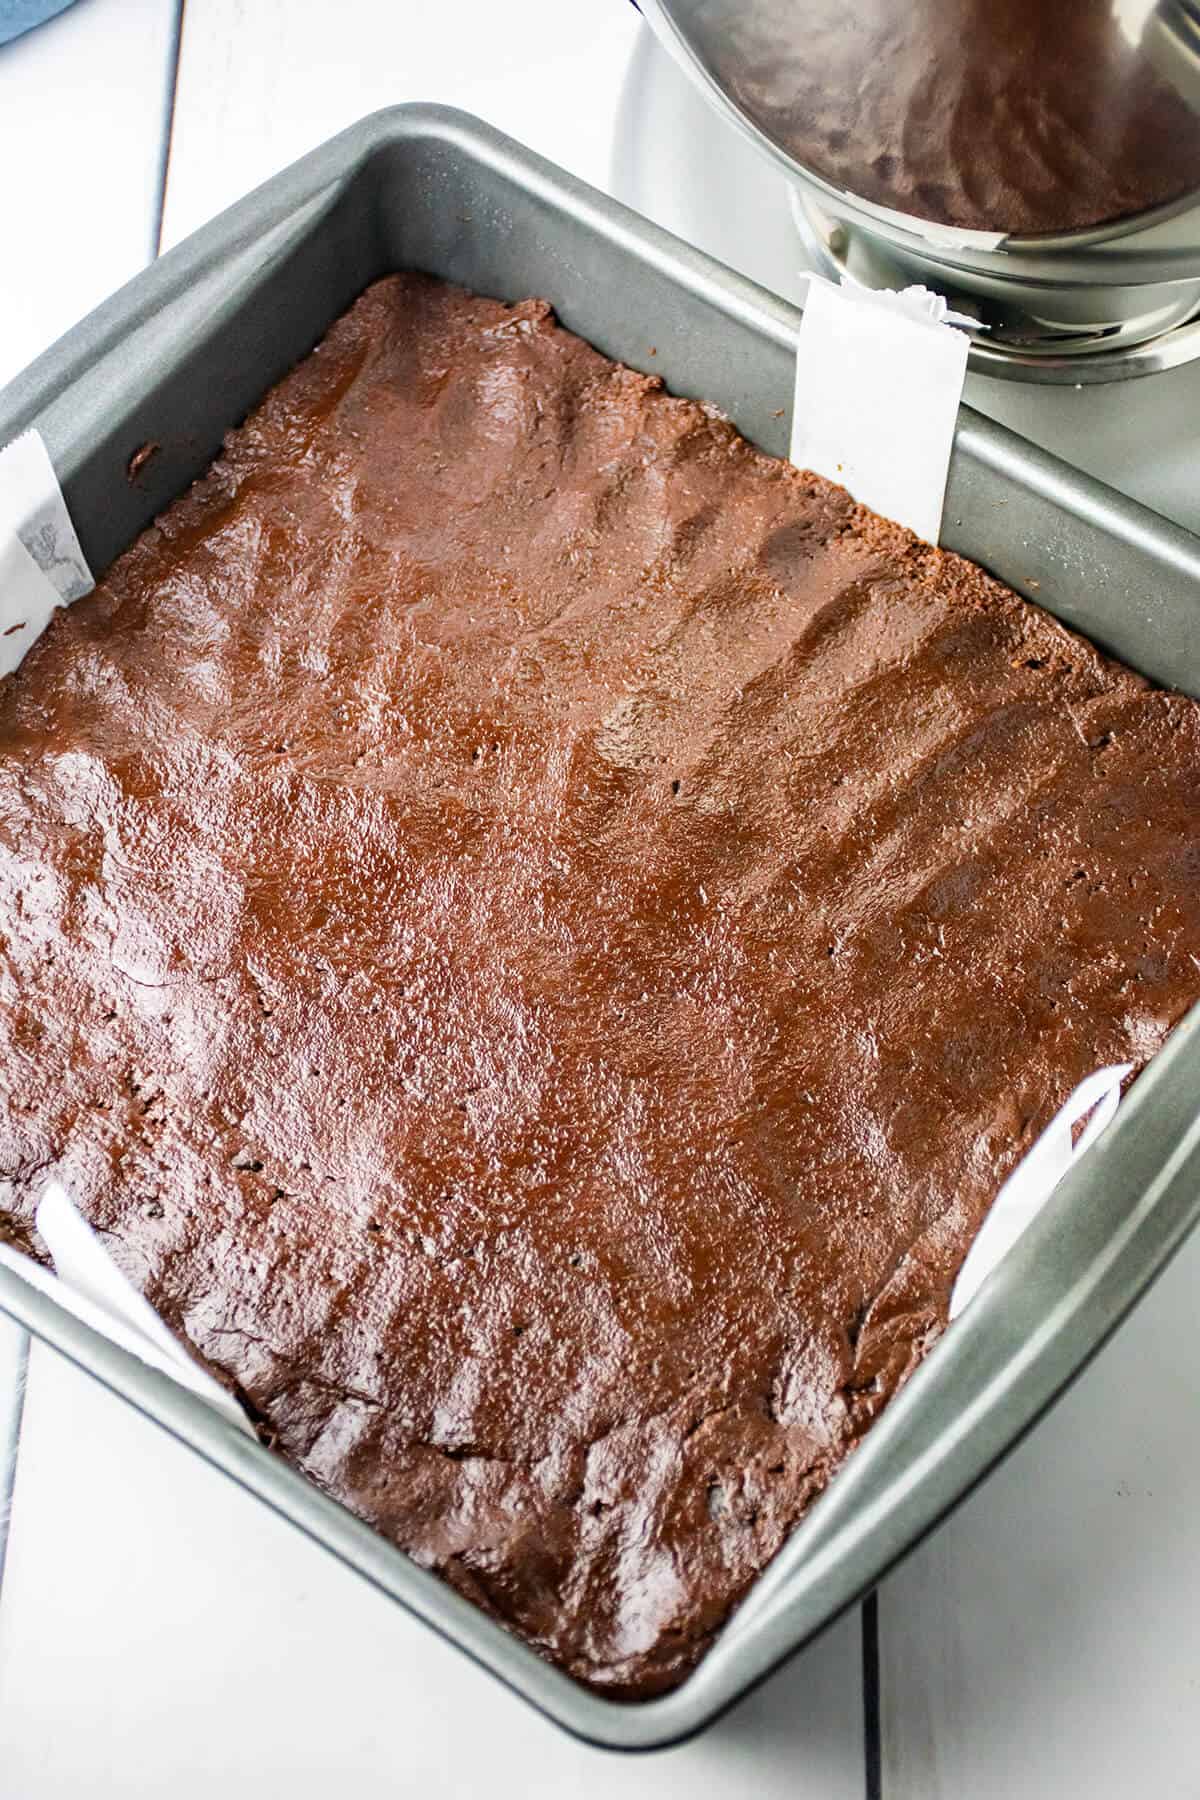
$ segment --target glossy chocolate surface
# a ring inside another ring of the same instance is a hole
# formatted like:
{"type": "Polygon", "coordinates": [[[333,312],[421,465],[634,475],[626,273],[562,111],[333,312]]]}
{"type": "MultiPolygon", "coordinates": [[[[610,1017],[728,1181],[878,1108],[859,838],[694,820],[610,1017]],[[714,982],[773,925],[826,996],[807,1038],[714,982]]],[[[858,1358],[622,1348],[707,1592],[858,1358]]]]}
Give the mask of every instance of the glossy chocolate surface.
{"type": "Polygon", "coordinates": [[[715,78],[755,124],[805,167],[851,195],[937,223],[990,232],[1039,235],[1088,228],[1142,213],[1200,188],[1200,119],[1163,65],[1148,54],[1142,41],[1148,21],[1101,0],[769,0],[664,0],[665,11],[677,21],[715,78]]]}
{"type": "Polygon", "coordinates": [[[727,423],[565,334],[538,300],[512,308],[409,275],[378,283],[228,442],[224,455],[0,683],[0,1231],[37,1254],[33,1205],[55,1171],[162,1314],[311,1478],[581,1679],[631,1697],[676,1683],[942,1328],[953,1276],[997,1186],[1078,1079],[1102,1062],[1145,1063],[1200,991],[1200,706],[1155,690],[968,565],[869,515],[831,485],[753,451],[727,423]]]}

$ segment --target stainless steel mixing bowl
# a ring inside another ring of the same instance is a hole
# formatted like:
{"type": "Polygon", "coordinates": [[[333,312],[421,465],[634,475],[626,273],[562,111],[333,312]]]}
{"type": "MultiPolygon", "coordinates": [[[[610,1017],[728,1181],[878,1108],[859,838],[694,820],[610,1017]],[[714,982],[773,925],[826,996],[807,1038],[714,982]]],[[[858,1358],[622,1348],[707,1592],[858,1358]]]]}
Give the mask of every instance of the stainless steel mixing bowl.
{"type": "Polygon", "coordinates": [[[980,373],[1081,384],[1166,368],[1200,356],[1200,0],[974,0],[641,0],[642,11],[661,41],[720,111],[791,179],[794,220],[815,266],[879,287],[922,282],[945,294],[956,311],[977,319],[970,362],[980,373]]]}

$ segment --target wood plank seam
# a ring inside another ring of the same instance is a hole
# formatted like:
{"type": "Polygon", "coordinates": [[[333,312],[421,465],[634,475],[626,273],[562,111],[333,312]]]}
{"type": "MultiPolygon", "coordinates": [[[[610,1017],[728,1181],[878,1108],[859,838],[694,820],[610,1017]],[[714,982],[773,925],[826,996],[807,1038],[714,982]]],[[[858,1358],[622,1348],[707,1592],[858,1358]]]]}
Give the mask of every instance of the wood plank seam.
{"type": "Polygon", "coordinates": [[[4,1575],[15,1485],[20,1434],[26,1395],[30,1348],[30,1340],[27,1333],[22,1332],[15,1361],[15,1391],[5,1439],[0,1445],[0,1602],[3,1597],[4,1575]]]}
{"type": "Polygon", "coordinates": [[[178,95],[184,19],[187,0],[177,0],[170,58],[169,89],[167,93],[158,178],[158,195],[151,242],[151,257],[155,258],[161,254],[170,159],[178,95]]]}

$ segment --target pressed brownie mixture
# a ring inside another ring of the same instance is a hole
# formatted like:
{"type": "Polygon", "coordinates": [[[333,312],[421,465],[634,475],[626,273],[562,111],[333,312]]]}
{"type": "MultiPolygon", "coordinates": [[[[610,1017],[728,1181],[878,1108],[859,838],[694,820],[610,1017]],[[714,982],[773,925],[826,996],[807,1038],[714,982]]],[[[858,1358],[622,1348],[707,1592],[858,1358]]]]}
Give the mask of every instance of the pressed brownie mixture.
{"type": "Polygon", "coordinates": [[[1200,706],[1151,687],[967,564],[869,515],[836,487],[755,451],[719,416],[600,356],[532,300],[511,307],[410,274],[376,284],[228,441],[218,461],[0,683],[0,1234],[38,1256],[35,1201],[56,1174],[163,1317],[308,1477],[584,1682],[632,1698],[676,1684],[940,1332],[954,1275],[999,1185],[1078,1080],[1102,1062],[1144,1064],[1200,992],[1200,706]]]}

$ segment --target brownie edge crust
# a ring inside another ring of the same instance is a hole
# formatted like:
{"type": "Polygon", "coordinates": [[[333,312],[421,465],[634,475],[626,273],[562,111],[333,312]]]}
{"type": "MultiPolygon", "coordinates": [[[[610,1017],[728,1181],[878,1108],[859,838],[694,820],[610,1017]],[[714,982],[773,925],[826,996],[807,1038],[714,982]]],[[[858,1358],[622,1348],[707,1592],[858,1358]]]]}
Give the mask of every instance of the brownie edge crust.
{"type": "Polygon", "coordinates": [[[413,274],[376,283],[228,440],[219,461],[48,632],[0,689],[0,1235],[41,1256],[32,1213],[46,1179],[58,1174],[128,1274],[296,1468],[583,1682],[633,1699],[677,1683],[941,1330],[954,1276],[998,1186],[1075,1084],[1103,1062],[1145,1063],[1200,992],[1200,708],[1122,668],[972,567],[873,517],[831,484],[755,452],[721,417],[600,356],[532,300],[509,307],[413,274]]]}

